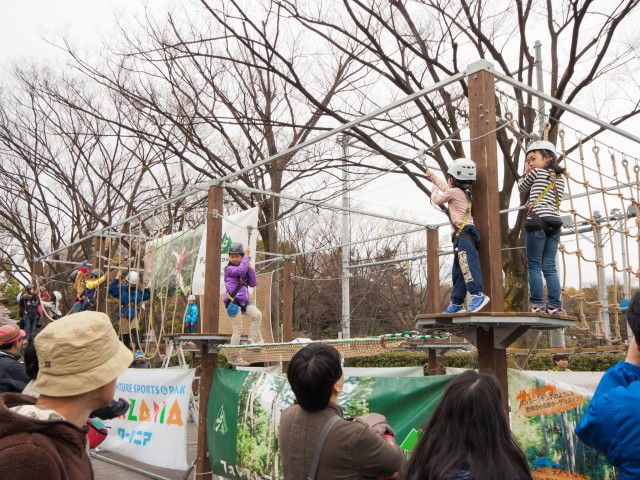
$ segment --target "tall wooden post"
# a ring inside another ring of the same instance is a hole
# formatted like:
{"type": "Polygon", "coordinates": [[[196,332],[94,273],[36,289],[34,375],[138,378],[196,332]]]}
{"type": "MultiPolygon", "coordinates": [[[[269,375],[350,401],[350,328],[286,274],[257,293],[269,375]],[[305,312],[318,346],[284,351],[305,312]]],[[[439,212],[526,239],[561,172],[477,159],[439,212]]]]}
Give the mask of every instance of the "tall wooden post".
{"type": "Polygon", "coordinates": [[[291,342],[293,339],[293,282],[292,278],[293,268],[293,260],[289,258],[284,259],[283,274],[283,342],[291,342]]]}
{"type": "MultiPolygon", "coordinates": [[[[209,188],[206,228],[206,258],[203,306],[202,327],[203,334],[217,335],[219,330],[220,282],[223,196],[223,188],[216,185],[209,188]]],[[[199,416],[196,473],[196,478],[208,480],[212,479],[211,467],[208,455],[208,449],[206,415],[210,391],[218,359],[218,352],[212,344],[212,352],[208,343],[204,341],[201,345],[201,373],[199,397],[199,416]]]]}
{"type": "MultiPolygon", "coordinates": [[[[427,305],[426,312],[430,314],[435,314],[440,312],[440,287],[439,282],[440,278],[438,249],[439,247],[438,228],[427,228],[427,305]]],[[[428,348],[428,367],[429,375],[438,375],[442,373],[440,365],[440,358],[434,348],[428,348]]]]}
{"type": "MultiPolygon", "coordinates": [[[[471,158],[477,165],[477,178],[473,187],[473,211],[474,223],[478,229],[481,237],[480,258],[484,293],[490,297],[491,301],[488,306],[492,312],[504,312],[504,300],[500,226],[501,220],[499,198],[496,127],[495,89],[492,63],[480,61],[469,65],[467,81],[469,93],[469,126],[471,141],[471,158]]],[[[477,334],[479,370],[492,370],[496,375],[501,385],[505,407],[507,404],[507,388],[506,349],[495,349],[493,328],[477,328],[477,334]]]]}
{"type": "MultiPolygon", "coordinates": [[[[93,240],[94,262],[93,260],[91,269],[98,269],[104,272],[105,270],[105,263],[104,258],[108,248],[108,237],[96,236],[93,240]]],[[[103,286],[97,289],[96,304],[96,308],[98,311],[107,304],[106,303],[107,285],[103,283],[103,286]]]]}
{"type": "Polygon", "coordinates": [[[33,285],[35,285],[37,279],[41,279],[43,275],[43,266],[42,262],[33,260],[35,261],[32,261],[32,279],[31,281],[33,285]]]}

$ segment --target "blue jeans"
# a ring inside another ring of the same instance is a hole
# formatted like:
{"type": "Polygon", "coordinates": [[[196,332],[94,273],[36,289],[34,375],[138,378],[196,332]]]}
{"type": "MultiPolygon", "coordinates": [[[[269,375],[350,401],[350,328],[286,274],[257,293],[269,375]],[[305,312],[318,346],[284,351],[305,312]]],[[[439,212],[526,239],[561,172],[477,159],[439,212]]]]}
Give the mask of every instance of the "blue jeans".
{"type": "Polygon", "coordinates": [[[556,235],[547,236],[543,230],[526,231],[526,251],[527,255],[530,301],[535,304],[544,305],[543,286],[542,277],[543,273],[547,286],[548,296],[548,300],[547,304],[552,307],[562,307],[560,283],[556,268],[556,257],[560,236],[559,231],[556,235]]]}
{"type": "Polygon", "coordinates": [[[186,333],[196,333],[197,322],[190,322],[186,324],[186,333]]]}
{"type": "Polygon", "coordinates": [[[454,245],[454,260],[452,270],[452,276],[453,288],[451,292],[451,300],[454,304],[459,305],[463,304],[466,297],[467,291],[473,295],[477,295],[481,294],[483,290],[482,283],[482,276],[478,251],[480,244],[480,240],[479,233],[475,226],[467,224],[464,228],[457,241],[457,247],[455,247],[455,236],[453,237],[454,245]]]}
{"type": "Polygon", "coordinates": [[[31,332],[35,332],[37,328],[37,323],[39,319],[39,317],[35,315],[31,315],[27,314],[23,316],[24,323],[24,327],[25,333],[29,336],[31,332]]]}

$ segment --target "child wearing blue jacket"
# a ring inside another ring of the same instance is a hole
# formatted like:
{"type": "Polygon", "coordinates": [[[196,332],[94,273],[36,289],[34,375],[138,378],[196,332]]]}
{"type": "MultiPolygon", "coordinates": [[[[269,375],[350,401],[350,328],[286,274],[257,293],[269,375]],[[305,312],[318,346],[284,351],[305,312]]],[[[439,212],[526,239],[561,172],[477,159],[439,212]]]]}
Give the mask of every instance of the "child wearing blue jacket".
{"type": "Polygon", "coordinates": [[[195,295],[189,295],[188,300],[188,306],[186,312],[185,322],[186,326],[186,333],[196,333],[199,314],[198,304],[197,304],[195,295]]]}
{"type": "Polygon", "coordinates": [[[146,280],[145,280],[143,289],[138,289],[139,275],[136,271],[130,271],[127,275],[124,281],[120,282],[122,272],[118,271],[109,286],[109,293],[111,296],[119,299],[121,304],[121,308],[118,316],[119,320],[119,332],[125,345],[131,349],[131,340],[133,339],[136,352],[141,350],[138,331],[139,325],[139,304],[150,299],[150,290],[146,285],[146,280]]]}

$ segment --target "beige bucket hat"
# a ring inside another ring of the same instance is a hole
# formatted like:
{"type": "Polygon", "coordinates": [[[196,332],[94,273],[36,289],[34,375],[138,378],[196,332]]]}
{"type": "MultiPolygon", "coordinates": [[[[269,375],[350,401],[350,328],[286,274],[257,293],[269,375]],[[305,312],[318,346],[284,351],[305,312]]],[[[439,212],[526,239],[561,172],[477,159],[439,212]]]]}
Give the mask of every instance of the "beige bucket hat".
{"type": "Polygon", "coordinates": [[[94,390],[110,382],[124,372],[133,361],[133,354],[125,345],[121,343],[106,314],[92,311],[85,311],[64,317],[46,326],[35,338],[35,345],[39,366],[38,375],[33,385],[33,390],[43,395],[58,397],[77,395],[94,390]]]}

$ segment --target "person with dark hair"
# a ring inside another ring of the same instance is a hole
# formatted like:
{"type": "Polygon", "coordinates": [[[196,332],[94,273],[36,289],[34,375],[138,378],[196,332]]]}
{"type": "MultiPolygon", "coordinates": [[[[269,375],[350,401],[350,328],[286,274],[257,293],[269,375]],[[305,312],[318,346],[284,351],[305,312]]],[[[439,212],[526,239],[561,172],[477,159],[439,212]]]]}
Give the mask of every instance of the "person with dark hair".
{"type": "Polygon", "coordinates": [[[26,334],[16,325],[8,323],[0,326],[0,393],[9,392],[21,393],[29,382],[29,378],[26,373],[25,369],[19,360],[24,338],[26,334]]]}
{"type": "Polygon", "coordinates": [[[451,302],[445,313],[458,313],[479,311],[489,303],[490,298],[483,293],[482,275],[478,250],[481,242],[479,232],[473,223],[471,186],[476,179],[476,164],[470,159],[460,158],[453,161],[449,166],[447,171],[448,181],[444,181],[427,168],[425,172],[425,177],[434,183],[430,201],[435,205],[441,206],[448,203],[450,220],[452,227],[452,240],[454,252],[454,258],[452,266],[452,277],[453,287],[451,291],[451,302]],[[467,308],[463,305],[468,292],[471,299],[467,308]]]}
{"type": "Polygon", "coordinates": [[[423,433],[400,477],[403,480],[531,480],[532,478],[525,456],[511,433],[507,416],[503,408],[500,386],[492,374],[468,370],[459,375],[451,381],[436,408],[423,427],[423,433]]]}
{"type": "Polygon", "coordinates": [[[114,396],[117,377],[125,371],[131,362],[133,355],[119,340],[107,315],[95,312],[83,312],[69,315],[47,325],[33,340],[38,359],[37,377],[31,388],[40,395],[37,400],[31,396],[13,393],[0,393],[0,469],[5,477],[12,480],[43,479],[55,478],[61,480],[93,479],[94,475],[87,449],[87,419],[93,410],[110,404],[114,396]]]}
{"type": "Polygon", "coordinates": [[[569,356],[565,353],[557,353],[559,354],[554,354],[552,358],[554,363],[554,368],[553,366],[552,371],[571,371],[568,367],[569,356]]]}
{"type": "Polygon", "coordinates": [[[547,141],[537,141],[531,143],[527,148],[524,174],[518,181],[519,191],[528,195],[527,208],[527,216],[525,222],[529,288],[529,294],[532,305],[531,311],[537,313],[547,313],[555,315],[566,315],[562,309],[561,290],[556,265],[556,256],[560,239],[562,223],[559,212],[560,204],[565,189],[564,168],[559,165],[554,144],[547,141]],[[542,276],[544,275],[547,287],[548,301],[544,300],[542,276]]]}
{"type": "Polygon", "coordinates": [[[298,351],[290,361],[287,370],[287,377],[296,398],[296,403],[285,410],[281,418],[279,435],[284,478],[288,480],[311,478],[318,480],[345,479],[354,480],[393,475],[402,469],[404,462],[404,455],[400,447],[382,437],[394,434],[383,416],[375,413],[349,420],[343,418],[342,408],[336,403],[344,382],[340,353],[332,346],[319,343],[311,343],[298,351]]]}
{"type": "Polygon", "coordinates": [[[627,320],[633,334],[628,349],[626,359],[609,368],[602,378],[586,411],[576,429],[576,433],[582,442],[605,454],[610,464],[619,469],[620,480],[640,479],[640,426],[637,407],[640,396],[640,348],[638,342],[640,338],[640,291],[636,291],[629,303],[627,320]]]}
{"type": "Polygon", "coordinates": [[[36,331],[41,317],[39,308],[41,308],[40,298],[37,292],[37,288],[32,284],[27,284],[25,287],[25,293],[23,293],[19,300],[19,315],[24,326],[24,330],[28,336],[31,331],[36,331]]]}

